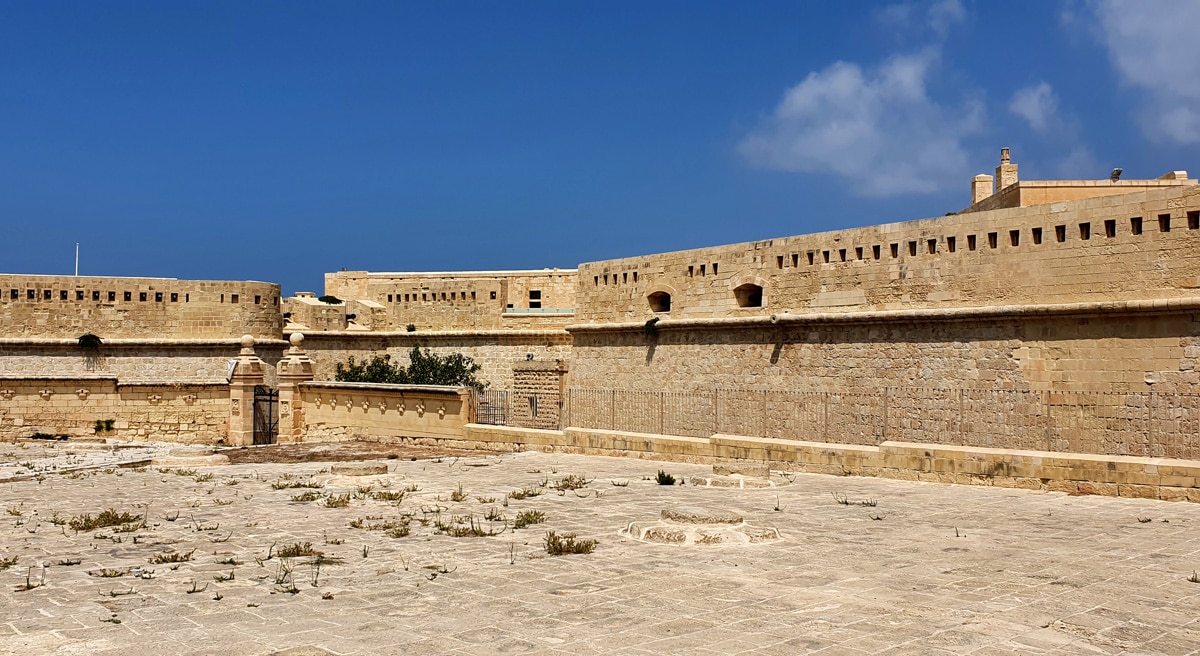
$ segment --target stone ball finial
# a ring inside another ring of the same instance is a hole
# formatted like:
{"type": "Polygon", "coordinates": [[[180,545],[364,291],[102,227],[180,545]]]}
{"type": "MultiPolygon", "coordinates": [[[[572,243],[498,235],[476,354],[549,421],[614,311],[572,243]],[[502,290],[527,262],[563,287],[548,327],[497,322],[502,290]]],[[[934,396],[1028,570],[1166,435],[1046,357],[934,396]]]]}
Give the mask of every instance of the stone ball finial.
{"type": "Polygon", "coordinates": [[[299,332],[295,332],[290,334],[289,341],[291,346],[296,348],[300,348],[304,339],[304,335],[299,332]]]}
{"type": "Polygon", "coordinates": [[[253,336],[249,334],[244,334],[241,339],[241,344],[243,348],[251,348],[255,345],[255,340],[253,336]]]}

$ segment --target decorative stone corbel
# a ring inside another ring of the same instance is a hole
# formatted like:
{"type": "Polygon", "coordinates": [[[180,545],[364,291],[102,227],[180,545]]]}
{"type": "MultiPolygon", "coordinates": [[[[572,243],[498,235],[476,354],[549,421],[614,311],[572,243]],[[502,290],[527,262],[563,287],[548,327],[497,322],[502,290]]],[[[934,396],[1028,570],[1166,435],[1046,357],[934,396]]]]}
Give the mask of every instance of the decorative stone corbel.
{"type": "Polygon", "coordinates": [[[162,401],[162,396],[158,394],[153,394],[148,397],[148,401],[152,404],[157,404],[162,401]]]}
{"type": "Polygon", "coordinates": [[[86,400],[90,394],[90,390],[86,388],[81,388],[76,390],[77,397],[81,400],[86,400]]]}
{"type": "Polygon", "coordinates": [[[54,393],[52,389],[47,388],[40,391],[40,395],[44,400],[48,400],[52,397],[54,393]]]}
{"type": "Polygon", "coordinates": [[[419,417],[423,417],[425,410],[425,405],[423,401],[420,401],[416,407],[417,413],[419,417]]]}
{"type": "Polygon", "coordinates": [[[182,399],[186,404],[191,405],[196,401],[198,397],[193,394],[189,394],[182,397],[182,399]]]}
{"type": "Polygon", "coordinates": [[[0,399],[7,401],[11,400],[15,394],[13,390],[9,389],[0,390],[0,399]]]}
{"type": "Polygon", "coordinates": [[[369,400],[365,399],[364,399],[361,404],[364,411],[365,412],[369,411],[370,404],[369,400]]]}
{"type": "Polygon", "coordinates": [[[438,407],[438,413],[439,419],[444,419],[446,412],[446,408],[444,402],[438,407]]]}

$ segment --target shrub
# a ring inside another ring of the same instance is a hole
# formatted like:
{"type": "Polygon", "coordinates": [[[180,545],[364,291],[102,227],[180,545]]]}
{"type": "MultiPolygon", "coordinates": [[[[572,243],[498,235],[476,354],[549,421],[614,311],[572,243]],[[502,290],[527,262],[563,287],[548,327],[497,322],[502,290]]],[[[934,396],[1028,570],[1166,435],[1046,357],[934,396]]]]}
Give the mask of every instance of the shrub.
{"type": "Polygon", "coordinates": [[[660,485],[676,485],[676,478],[672,475],[667,473],[663,470],[659,470],[656,477],[656,482],[660,485]]]}
{"type": "Polygon", "coordinates": [[[406,331],[409,332],[415,332],[417,329],[415,324],[410,323],[406,325],[406,331]]]}
{"type": "Polygon", "coordinates": [[[598,542],[591,539],[578,539],[575,533],[565,533],[560,535],[550,530],[545,537],[546,552],[550,555],[591,554],[598,542]]]}
{"type": "Polygon", "coordinates": [[[343,301],[335,296],[328,295],[319,296],[317,300],[323,303],[333,305],[341,304],[343,301]]]}
{"type": "Polygon", "coordinates": [[[102,346],[102,342],[101,338],[92,333],[88,333],[78,337],[78,343],[81,349],[88,351],[96,351],[102,346]]]}
{"type": "Polygon", "coordinates": [[[347,363],[337,363],[335,367],[335,379],[342,382],[360,382],[402,384],[463,386],[482,389],[487,385],[477,379],[476,374],[482,367],[470,358],[459,353],[453,353],[447,356],[440,356],[427,349],[423,350],[414,346],[409,355],[410,363],[406,368],[391,362],[390,355],[375,356],[369,361],[358,362],[351,356],[347,363]]]}

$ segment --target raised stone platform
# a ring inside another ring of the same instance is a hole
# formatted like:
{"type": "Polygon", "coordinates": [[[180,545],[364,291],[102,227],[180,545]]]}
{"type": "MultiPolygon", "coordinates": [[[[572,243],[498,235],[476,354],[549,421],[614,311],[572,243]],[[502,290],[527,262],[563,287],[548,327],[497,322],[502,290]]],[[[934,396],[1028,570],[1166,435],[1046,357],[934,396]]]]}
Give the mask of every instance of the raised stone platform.
{"type": "Polygon", "coordinates": [[[758,544],[781,539],[777,529],[751,527],[746,524],[743,517],[736,513],[693,506],[664,509],[661,513],[661,521],[653,523],[632,522],[619,534],[639,541],[678,545],[737,545],[758,544]]]}

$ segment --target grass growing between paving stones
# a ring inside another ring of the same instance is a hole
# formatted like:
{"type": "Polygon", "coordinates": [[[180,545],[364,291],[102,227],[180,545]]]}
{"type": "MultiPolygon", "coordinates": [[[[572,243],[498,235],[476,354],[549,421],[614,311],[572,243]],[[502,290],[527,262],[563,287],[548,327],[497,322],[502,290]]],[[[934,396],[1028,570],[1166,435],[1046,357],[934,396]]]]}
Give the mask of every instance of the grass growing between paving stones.
{"type": "Polygon", "coordinates": [[[838,504],[848,506],[855,505],[865,507],[875,507],[878,505],[878,501],[870,498],[858,501],[851,500],[845,495],[840,495],[836,493],[832,493],[833,497],[838,504]]]}
{"type": "Polygon", "coordinates": [[[186,553],[180,552],[166,552],[154,555],[147,561],[151,564],[164,564],[188,562],[192,560],[195,549],[186,553]]]}
{"type": "Polygon", "coordinates": [[[296,489],[306,488],[311,489],[319,489],[324,487],[323,483],[316,481],[284,480],[274,482],[271,486],[273,490],[296,489]]]}
{"type": "Polygon", "coordinates": [[[527,527],[531,525],[538,524],[545,522],[546,518],[544,512],[530,510],[519,512],[516,516],[513,525],[513,529],[519,529],[527,527]]]}
{"type": "Polygon", "coordinates": [[[309,502],[319,500],[325,496],[321,493],[309,490],[298,495],[291,496],[291,501],[296,502],[309,502]]]}
{"type": "Polygon", "coordinates": [[[291,545],[283,547],[273,553],[280,558],[290,558],[310,556],[318,556],[324,553],[314,549],[313,550],[311,541],[302,543],[298,542],[291,545]]]}
{"type": "Polygon", "coordinates": [[[5,571],[14,566],[19,560],[19,556],[12,556],[14,557],[0,559],[0,572],[5,571]]]}
{"type": "Polygon", "coordinates": [[[350,502],[350,493],[340,495],[329,495],[320,505],[327,508],[339,508],[348,507],[350,502]]]}
{"type": "Polygon", "coordinates": [[[478,523],[473,516],[461,517],[456,516],[448,523],[437,520],[434,525],[436,530],[450,537],[460,538],[465,537],[486,537],[498,535],[504,531],[505,527],[498,529],[483,528],[482,524],[478,523]]]}
{"type": "Polygon", "coordinates": [[[553,486],[555,490],[560,491],[574,490],[581,489],[587,486],[591,481],[582,476],[576,475],[569,475],[557,481],[553,486]]]}
{"type": "Polygon", "coordinates": [[[136,525],[139,529],[144,520],[144,515],[132,515],[127,512],[119,513],[111,508],[100,512],[94,519],[89,513],[73,517],[67,524],[77,532],[87,532],[102,528],[113,527],[119,527],[127,525],[136,525]]]}
{"type": "Polygon", "coordinates": [[[545,547],[548,554],[555,556],[577,554],[591,554],[598,543],[595,539],[579,539],[575,533],[564,533],[560,535],[551,530],[545,537],[545,547]]]}
{"type": "Polygon", "coordinates": [[[511,491],[507,496],[507,498],[515,500],[521,500],[538,496],[541,494],[541,491],[532,487],[526,487],[519,490],[511,491]]]}

